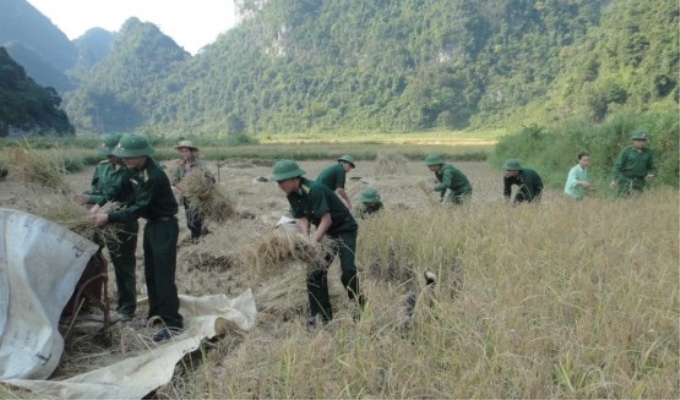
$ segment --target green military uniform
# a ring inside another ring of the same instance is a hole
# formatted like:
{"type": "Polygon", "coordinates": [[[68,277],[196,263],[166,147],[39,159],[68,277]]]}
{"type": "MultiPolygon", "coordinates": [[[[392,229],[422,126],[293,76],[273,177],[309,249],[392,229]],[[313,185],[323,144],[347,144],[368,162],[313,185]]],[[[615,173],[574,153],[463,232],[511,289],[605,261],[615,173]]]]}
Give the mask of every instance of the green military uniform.
{"type": "Polygon", "coordinates": [[[451,202],[457,204],[461,204],[472,195],[472,188],[466,176],[461,171],[449,164],[443,164],[441,170],[435,173],[436,178],[440,183],[434,187],[435,191],[440,193],[440,198],[445,202],[451,202]],[[448,188],[449,190],[448,194],[446,194],[448,188]]]}
{"type": "Polygon", "coordinates": [[[466,176],[459,170],[450,164],[446,164],[440,156],[436,155],[428,155],[425,159],[425,164],[429,167],[439,165],[439,170],[434,172],[436,179],[440,183],[434,186],[434,191],[439,192],[441,201],[449,203],[461,204],[472,195],[472,187],[466,176]]]}
{"type": "Polygon", "coordinates": [[[517,185],[519,188],[513,201],[516,203],[539,201],[543,188],[542,178],[533,170],[528,168],[522,168],[518,160],[514,159],[510,159],[503,165],[503,169],[507,171],[518,171],[517,176],[504,177],[504,185],[503,194],[506,199],[510,199],[512,190],[512,185],[517,185]]]}
{"type": "Polygon", "coordinates": [[[358,226],[348,209],[336,194],[326,186],[318,182],[306,179],[300,175],[305,174],[293,160],[280,160],[274,167],[274,173],[269,180],[278,181],[295,177],[300,177],[300,185],[298,191],[287,194],[287,199],[291,208],[291,216],[296,219],[305,218],[314,226],[318,226],[323,215],[329,214],[332,222],[326,233],[328,237],[334,239],[336,243],[335,251],[327,256],[324,263],[307,274],[307,286],[311,317],[313,318],[320,314],[324,323],[330,321],[333,316],[328,292],[327,271],[336,254],[339,254],[341,270],[341,281],[350,299],[357,299],[359,305],[363,305],[363,299],[359,292],[359,286],[355,263],[356,243],[358,226]]]}
{"type": "MultiPolygon", "coordinates": [[[[205,183],[213,184],[215,180],[213,175],[199,158],[196,158],[192,164],[188,166],[186,160],[181,163],[173,172],[171,179],[171,184],[174,186],[180,182],[185,176],[194,170],[198,170],[202,171],[205,183]]],[[[186,198],[182,197],[180,201],[184,204],[187,227],[190,230],[192,239],[196,239],[201,236],[203,228],[203,216],[199,214],[196,210],[191,207],[186,198]]]]}
{"type": "MultiPolygon", "coordinates": [[[[126,317],[132,318],[136,310],[137,299],[136,290],[136,259],[135,254],[137,246],[138,223],[136,219],[121,222],[115,239],[108,240],[104,243],[108,249],[114,269],[118,294],[117,303],[117,312],[126,317]]],[[[103,205],[108,202],[117,202],[123,205],[131,201],[134,195],[134,191],[130,179],[131,175],[129,170],[123,166],[116,168],[116,164],[106,159],[98,164],[93,174],[92,181],[92,190],[84,192],[89,195],[89,204],[103,205]]],[[[106,156],[111,155],[121,135],[108,135],[99,150],[99,154],[106,156]]]]}
{"type": "Polygon", "coordinates": [[[383,209],[384,205],[379,194],[375,189],[371,188],[365,188],[360,194],[354,207],[353,214],[356,217],[363,219],[370,215],[378,212],[383,209]]]}
{"type": "MultiPolygon", "coordinates": [[[[617,158],[614,164],[613,175],[617,190],[617,196],[628,196],[634,191],[639,192],[643,192],[646,181],[646,176],[655,173],[652,151],[644,147],[639,149],[633,146],[629,146],[623,150],[617,158]]],[[[633,136],[633,140],[647,140],[647,133],[637,132],[633,136]]]]}
{"type": "MultiPolygon", "coordinates": [[[[147,156],[153,153],[145,139],[134,135],[123,135],[113,155],[123,158],[146,156],[145,162],[139,170],[135,170],[131,181],[134,187],[135,199],[124,208],[107,214],[110,222],[135,220],[140,217],[147,219],[143,235],[144,269],[149,301],[149,311],[148,318],[159,316],[168,328],[174,329],[183,328],[183,319],[179,312],[179,301],[175,281],[177,246],[179,227],[175,215],[178,211],[178,204],[171,189],[170,180],[155,160],[147,156]]],[[[154,340],[162,340],[170,336],[169,332],[165,337],[154,338],[154,340]]]]}
{"type": "Polygon", "coordinates": [[[317,177],[316,181],[323,184],[329,188],[333,191],[339,188],[344,188],[346,183],[346,173],[343,167],[340,163],[336,163],[327,167],[323,169],[317,177]]]}

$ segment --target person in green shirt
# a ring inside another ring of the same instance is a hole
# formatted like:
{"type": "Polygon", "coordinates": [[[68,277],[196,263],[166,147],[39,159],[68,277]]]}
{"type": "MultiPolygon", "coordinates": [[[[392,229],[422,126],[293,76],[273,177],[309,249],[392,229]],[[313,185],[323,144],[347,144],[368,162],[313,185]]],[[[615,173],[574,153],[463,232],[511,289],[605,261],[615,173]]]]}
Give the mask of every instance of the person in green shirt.
{"type": "Polygon", "coordinates": [[[615,161],[613,171],[613,179],[609,186],[616,189],[617,197],[625,197],[630,196],[633,192],[638,193],[642,193],[645,187],[646,181],[652,180],[655,176],[655,171],[652,152],[646,147],[648,139],[648,133],[644,131],[638,130],[631,137],[633,144],[622,151],[615,161]]]}
{"type": "MultiPolygon", "coordinates": [[[[171,185],[181,193],[181,185],[177,186],[183,178],[192,171],[199,170],[202,172],[204,182],[207,195],[214,184],[215,180],[212,174],[198,156],[199,149],[191,141],[185,140],[180,142],[175,148],[182,154],[183,160],[178,164],[171,177],[171,185]]],[[[191,235],[191,239],[198,240],[203,232],[203,217],[196,209],[191,207],[186,198],[182,197],[181,201],[185,209],[186,223],[191,235]]]]}
{"type": "Polygon", "coordinates": [[[448,203],[458,204],[462,204],[472,196],[472,187],[466,176],[459,170],[452,165],[445,163],[441,156],[435,154],[431,154],[426,157],[424,161],[429,170],[433,172],[436,178],[439,183],[432,189],[440,194],[440,201],[448,203]]]}
{"type": "Polygon", "coordinates": [[[355,205],[353,214],[357,219],[357,217],[363,219],[367,217],[372,214],[376,213],[383,209],[384,206],[380,195],[376,189],[372,188],[364,188],[361,192],[357,199],[357,204],[355,205]]]}
{"type": "Polygon", "coordinates": [[[519,188],[512,203],[517,204],[524,202],[530,202],[539,201],[542,193],[543,185],[541,178],[533,169],[523,168],[518,159],[508,159],[503,166],[504,174],[504,185],[503,194],[506,199],[511,199],[512,185],[517,185],[519,188]]]}
{"type": "MultiPolygon", "coordinates": [[[[124,205],[131,201],[134,195],[134,191],[130,179],[131,175],[129,170],[124,166],[121,159],[112,154],[121,136],[120,134],[110,134],[105,136],[102,144],[98,150],[98,154],[108,158],[98,164],[93,174],[91,185],[91,189],[83,194],[73,196],[73,200],[81,204],[93,205],[92,212],[96,212],[99,207],[109,202],[114,202],[124,205]]],[[[134,317],[137,303],[136,284],[136,259],[135,254],[137,246],[138,223],[137,219],[121,222],[115,238],[107,240],[103,243],[107,248],[114,268],[117,290],[117,309],[118,317],[123,321],[131,321],[134,317]]]]}
{"type": "Polygon", "coordinates": [[[588,175],[587,166],[588,168],[590,158],[589,153],[585,152],[578,153],[578,162],[569,172],[564,189],[564,193],[578,201],[582,200],[587,190],[592,190],[592,186],[588,180],[588,175]]]}
{"type": "Polygon", "coordinates": [[[178,204],[172,191],[169,179],[156,161],[149,156],[155,152],[145,138],[132,134],[124,134],[112,154],[121,158],[132,174],[131,182],[134,188],[134,201],[128,203],[124,208],[106,213],[93,213],[93,221],[96,227],[102,227],[107,224],[135,220],[141,217],[147,220],[143,233],[144,270],[149,301],[148,320],[158,316],[165,326],[153,334],[152,338],[155,342],[165,340],[183,331],[183,318],[179,311],[179,299],[175,282],[177,247],[179,228],[177,218],[178,204]]]}
{"type": "Polygon", "coordinates": [[[328,187],[332,190],[344,201],[346,206],[351,209],[351,202],[345,190],[346,178],[346,173],[355,168],[354,158],[350,155],[344,155],[337,159],[337,163],[328,166],[321,171],[315,180],[321,183],[328,187]]]}
{"type": "Polygon", "coordinates": [[[358,227],[357,223],[345,205],[333,191],[323,184],[303,177],[305,173],[295,161],[283,159],[275,163],[269,180],[277,182],[279,188],[286,194],[291,210],[291,216],[295,219],[303,235],[307,236],[311,234],[311,224],[316,227],[312,237],[317,244],[326,236],[334,240],[336,246],[321,265],[316,266],[307,273],[307,286],[310,314],[307,323],[310,328],[316,326],[316,316],[320,316],[324,325],[331,321],[333,317],[328,291],[327,272],[337,253],[340,257],[341,281],[350,299],[358,303],[358,312],[363,306],[364,300],[359,291],[359,284],[356,272],[355,258],[358,227]]]}

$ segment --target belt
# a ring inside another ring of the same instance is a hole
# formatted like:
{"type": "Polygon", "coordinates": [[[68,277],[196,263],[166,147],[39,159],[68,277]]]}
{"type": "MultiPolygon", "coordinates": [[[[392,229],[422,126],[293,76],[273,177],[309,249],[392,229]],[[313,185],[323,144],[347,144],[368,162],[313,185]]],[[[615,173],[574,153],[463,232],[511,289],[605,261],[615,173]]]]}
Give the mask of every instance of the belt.
{"type": "Polygon", "coordinates": [[[176,221],[176,217],[174,216],[158,216],[160,217],[153,218],[149,218],[148,222],[153,223],[160,223],[165,222],[176,221]]]}

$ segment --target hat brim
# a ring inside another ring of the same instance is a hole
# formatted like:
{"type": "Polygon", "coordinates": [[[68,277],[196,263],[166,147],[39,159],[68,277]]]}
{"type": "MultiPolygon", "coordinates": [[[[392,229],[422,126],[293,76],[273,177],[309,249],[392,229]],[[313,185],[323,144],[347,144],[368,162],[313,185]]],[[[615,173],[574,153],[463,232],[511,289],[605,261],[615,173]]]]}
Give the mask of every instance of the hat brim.
{"type": "Polygon", "coordinates": [[[274,174],[272,174],[267,177],[269,181],[280,181],[297,177],[299,177],[303,176],[306,172],[302,169],[298,169],[298,170],[291,171],[286,173],[274,174]]]}
{"type": "Polygon", "coordinates": [[[112,154],[113,155],[120,158],[129,158],[145,156],[155,153],[154,149],[150,147],[139,149],[125,149],[115,148],[112,154]]]}
{"type": "Polygon", "coordinates": [[[114,148],[104,147],[100,147],[97,152],[98,156],[110,156],[114,155],[114,148]]]}
{"type": "Polygon", "coordinates": [[[352,162],[345,159],[341,159],[343,158],[336,160],[339,162],[344,162],[350,165],[353,170],[355,168],[355,164],[352,162]]]}
{"type": "Polygon", "coordinates": [[[178,150],[182,149],[183,148],[187,148],[198,152],[199,148],[194,146],[175,146],[175,149],[178,150]]]}

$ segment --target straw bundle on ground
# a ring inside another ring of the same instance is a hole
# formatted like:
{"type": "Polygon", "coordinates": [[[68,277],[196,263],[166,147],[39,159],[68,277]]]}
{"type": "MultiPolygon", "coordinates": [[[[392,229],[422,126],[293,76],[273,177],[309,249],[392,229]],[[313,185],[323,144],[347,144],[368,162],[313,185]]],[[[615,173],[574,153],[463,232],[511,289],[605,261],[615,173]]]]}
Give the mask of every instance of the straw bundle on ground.
{"type": "Polygon", "coordinates": [[[267,274],[274,273],[293,262],[302,262],[311,267],[322,264],[325,257],[333,251],[334,245],[333,240],[327,239],[320,243],[316,243],[298,233],[290,232],[275,231],[263,237],[259,240],[244,248],[240,256],[241,263],[260,276],[267,274]]]}
{"type": "Polygon", "coordinates": [[[376,158],[375,174],[376,176],[391,175],[402,175],[406,173],[406,168],[408,161],[404,156],[396,154],[389,154],[379,153],[376,158]]]}
{"type": "Polygon", "coordinates": [[[236,214],[235,206],[235,202],[218,187],[213,183],[212,179],[206,177],[201,170],[196,169],[187,174],[177,185],[190,208],[195,211],[204,218],[212,220],[216,222],[223,222],[230,218],[236,214]]]}
{"type": "Polygon", "coordinates": [[[34,150],[27,146],[13,149],[11,157],[11,163],[15,170],[18,178],[26,182],[36,183],[51,189],[55,189],[63,194],[71,191],[65,178],[66,170],[64,161],[54,152],[43,152],[39,154],[34,150]]]}
{"type": "MultiPolygon", "coordinates": [[[[97,228],[93,224],[89,210],[83,206],[73,202],[64,196],[58,195],[48,195],[42,197],[32,212],[37,215],[56,223],[84,237],[96,242],[103,241],[110,242],[117,241],[117,235],[120,229],[116,224],[110,224],[102,228],[97,228]]],[[[117,203],[108,203],[101,208],[99,212],[104,213],[111,211],[119,207],[117,203]]]]}

